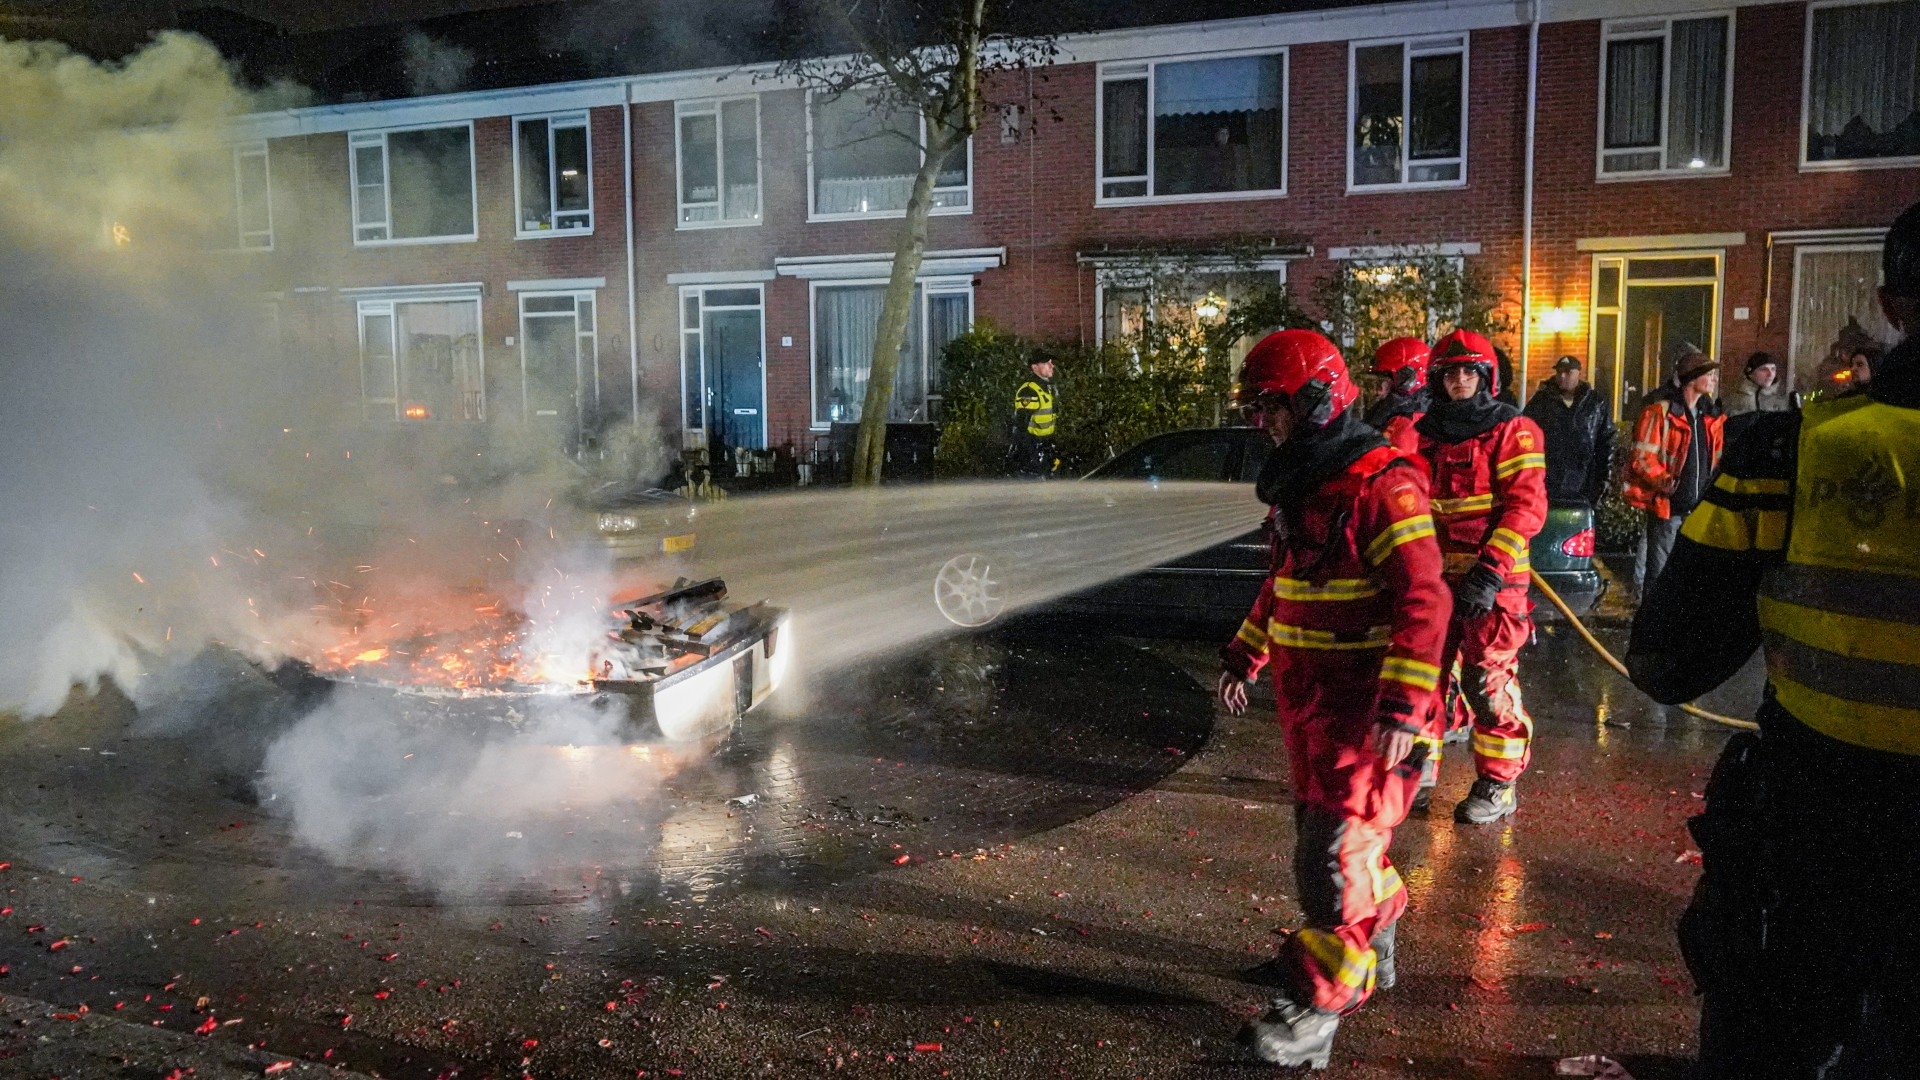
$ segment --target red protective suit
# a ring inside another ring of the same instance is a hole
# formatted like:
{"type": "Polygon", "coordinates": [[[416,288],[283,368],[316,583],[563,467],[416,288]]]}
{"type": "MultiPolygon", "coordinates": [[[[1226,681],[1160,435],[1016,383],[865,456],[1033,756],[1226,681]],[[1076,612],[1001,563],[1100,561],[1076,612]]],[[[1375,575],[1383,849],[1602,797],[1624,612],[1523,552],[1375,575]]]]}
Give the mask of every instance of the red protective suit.
{"type": "Polygon", "coordinates": [[[1419,446],[1419,437],[1414,427],[1425,413],[1413,412],[1394,416],[1386,422],[1381,432],[1391,445],[1411,456],[1418,453],[1419,446]]]}
{"type": "Polygon", "coordinates": [[[1418,781],[1420,754],[1390,771],[1370,744],[1376,723],[1391,723],[1416,734],[1422,746],[1436,745],[1439,662],[1450,607],[1422,471],[1410,457],[1391,447],[1378,447],[1326,482],[1285,518],[1274,571],[1236,637],[1222,652],[1228,672],[1249,681],[1271,664],[1295,791],[1298,846],[1294,864],[1308,925],[1287,940],[1280,955],[1294,1001],[1326,1011],[1348,1013],[1363,1003],[1373,990],[1375,955],[1370,941],[1399,917],[1406,904],[1405,888],[1385,855],[1393,830],[1404,818],[1418,781]]]}
{"type": "Polygon", "coordinates": [[[1472,712],[1472,749],[1479,777],[1498,782],[1512,782],[1528,766],[1533,725],[1523,703],[1517,679],[1518,652],[1532,634],[1528,594],[1530,541],[1544,523],[1548,505],[1545,488],[1544,437],[1533,420],[1515,415],[1477,436],[1448,444],[1422,433],[1419,450],[1429,465],[1431,502],[1449,583],[1456,584],[1477,563],[1486,563],[1507,580],[1492,611],[1484,617],[1451,619],[1442,664],[1472,712]]]}

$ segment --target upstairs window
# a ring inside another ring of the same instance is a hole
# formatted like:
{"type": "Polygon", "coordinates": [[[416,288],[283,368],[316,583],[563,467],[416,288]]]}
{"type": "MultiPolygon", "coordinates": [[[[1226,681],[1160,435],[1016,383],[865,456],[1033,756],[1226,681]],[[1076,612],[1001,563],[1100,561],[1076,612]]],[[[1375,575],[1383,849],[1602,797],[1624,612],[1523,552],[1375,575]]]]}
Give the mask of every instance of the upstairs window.
{"type": "Polygon", "coordinates": [[[1116,65],[1102,69],[1099,87],[1100,137],[1100,197],[1102,201],[1242,193],[1285,194],[1287,54],[1282,53],[1193,61],[1116,65]]]}
{"type": "Polygon", "coordinates": [[[1719,15],[1704,18],[1635,20],[1607,24],[1603,51],[1600,169],[1601,176],[1726,171],[1729,130],[1731,16],[1719,15]]]}
{"type": "Polygon", "coordinates": [[[1811,7],[1809,14],[1807,60],[1805,164],[1852,162],[1886,163],[1920,161],[1920,0],[1895,0],[1891,2],[1811,7]]]}
{"type": "Polygon", "coordinates": [[[215,215],[215,234],[211,239],[211,247],[217,250],[270,250],[273,246],[268,145],[263,142],[232,147],[230,172],[215,192],[220,204],[215,215]]]}
{"type": "Polygon", "coordinates": [[[563,232],[591,232],[593,224],[589,127],[585,113],[570,115],[515,120],[516,176],[518,199],[517,236],[543,236],[563,232]]]}
{"type": "Polygon", "coordinates": [[[356,132],[349,136],[354,232],[356,244],[472,240],[477,238],[476,204],[471,124],[387,132],[356,132]]]}
{"type": "Polygon", "coordinates": [[[679,223],[681,227],[752,224],[761,221],[759,127],[757,98],[684,102],[676,107],[679,180],[679,223]]]}
{"type": "Polygon", "coordinates": [[[1351,151],[1349,185],[1353,189],[1389,187],[1456,186],[1465,183],[1466,39],[1461,36],[1445,37],[1352,46],[1350,69],[1351,151]]]}
{"type": "MultiPolygon", "coordinates": [[[[809,100],[811,216],[815,218],[848,218],[903,215],[923,156],[926,118],[912,110],[888,107],[870,93],[855,91],[837,95],[813,94],[809,100]]],[[[934,183],[932,213],[962,213],[970,211],[970,164],[971,142],[953,149],[934,183]]]]}

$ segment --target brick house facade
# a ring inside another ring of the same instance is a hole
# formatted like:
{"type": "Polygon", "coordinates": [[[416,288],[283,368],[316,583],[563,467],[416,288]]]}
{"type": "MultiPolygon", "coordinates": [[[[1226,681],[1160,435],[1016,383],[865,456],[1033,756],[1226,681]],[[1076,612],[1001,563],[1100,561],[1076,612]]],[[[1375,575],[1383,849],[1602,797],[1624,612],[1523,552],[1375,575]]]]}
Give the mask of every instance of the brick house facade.
{"type": "MultiPolygon", "coordinates": [[[[1624,405],[1685,340],[1735,363],[1757,348],[1792,358],[1802,381],[1842,319],[1860,312],[1877,237],[1920,188],[1920,114],[1888,121],[1913,108],[1912,61],[1864,89],[1819,59],[1865,35],[1920,54],[1918,0],[1705,6],[1704,0],[1541,0],[1536,4],[1420,1],[1070,36],[1059,64],[995,95],[1031,98],[1041,121],[978,133],[950,210],[932,218],[918,327],[923,356],[969,317],[1032,336],[1090,341],[1102,334],[1101,290],[1112,282],[1112,253],[1268,241],[1271,263],[1306,299],[1314,277],[1407,250],[1457,255],[1483,270],[1504,296],[1528,386],[1562,353],[1583,356],[1624,405]],[[1247,115],[1219,122],[1219,157],[1202,144],[1141,167],[1174,175],[1186,154],[1219,175],[1262,176],[1251,191],[1142,196],[1166,177],[1113,179],[1102,171],[1143,137],[1124,117],[1181,139],[1177,124],[1201,94],[1247,115]],[[1394,129],[1433,144],[1407,158],[1355,155],[1357,97],[1399,85],[1407,95],[1394,129]],[[1462,148],[1450,149],[1445,87],[1460,84],[1462,148]],[[1856,107],[1855,126],[1806,134],[1810,118],[1856,107]],[[1412,183],[1354,184],[1390,158],[1412,183]],[[1278,128],[1252,115],[1277,100],[1278,128]]],[[[810,159],[810,132],[829,121],[802,92],[752,72],[718,69],[315,108],[246,117],[237,144],[271,163],[271,248],[238,255],[277,302],[283,327],[335,364],[329,385],[346,418],[377,422],[474,418],[556,426],[641,414],[681,441],[786,447],[803,454],[848,397],[833,358],[856,353],[867,284],[885,277],[896,217],[864,217],[840,201],[887,197],[887,183],[810,159]],[[583,120],[590,155],[591,221],[551,201],[555,228],[525,218],[532,162],[517,133],[533,117],[560,191],[563,130],[583,120]],[[428,177],[457,193],[457,129],[470,125],[472,233],[417,243],[401,236],[395,193],[428,177]],[[415,144],[441,146],[437,165],[408,164],[415,144]],[[382,139],[377,132],[439,129],[443,134],[382,139]],[[384,196],[387,224],[364,225],[384,196]]]]}

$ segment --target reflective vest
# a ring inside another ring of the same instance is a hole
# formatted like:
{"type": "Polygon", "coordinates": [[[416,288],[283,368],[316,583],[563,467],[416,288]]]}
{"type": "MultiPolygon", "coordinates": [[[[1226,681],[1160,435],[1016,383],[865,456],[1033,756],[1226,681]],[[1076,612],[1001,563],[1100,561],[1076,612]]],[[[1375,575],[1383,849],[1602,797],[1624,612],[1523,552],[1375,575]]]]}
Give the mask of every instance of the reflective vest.
{"type": "MultiPolygon", "coordinates": [[[[1777,702],[1801,722],[1843,742],[1884,751],[1920,756],[1920,410],[1887,405],[1862,396],[1816,403],[1803,410],[1789,523],[1786,528],[1784,561],[1770,568],[1762,578],[1759,613],[1770,679],[1777,702]]],[[[1786,495],[1785,480],[1734,481],[1775,487],[1751,495],[1786,495]]],[[[1754,535],[1755,548],[1780,539],[1754,535]]]]}
{"type": "Polygon", "coordinates": [[[1025,413],[1024,434],[1032,438],[1051,438],[1055,432],[1055,395],[1050,384],[1035,380],[1028,380],[1020,385],[1015,395],[1014,404],[1016,415],[1025,413]]]}
{"type": "MultiPolygon", "coordinates": [[[[1685,467],[1695,431],[1677,394],[1670,388],[1643,409],[1636,420],[1633,446],[1623,480],[1622,497],[1629,505],[1663,518],[1671,517],[1669,494],[1685,467]]],[[[1707,440],[1706,468],[1709,473],[1719,465],[1724,446],[1726,415],[1713,408],[1709,399],[1702,396],[1696,416],[1707,440]]]]}

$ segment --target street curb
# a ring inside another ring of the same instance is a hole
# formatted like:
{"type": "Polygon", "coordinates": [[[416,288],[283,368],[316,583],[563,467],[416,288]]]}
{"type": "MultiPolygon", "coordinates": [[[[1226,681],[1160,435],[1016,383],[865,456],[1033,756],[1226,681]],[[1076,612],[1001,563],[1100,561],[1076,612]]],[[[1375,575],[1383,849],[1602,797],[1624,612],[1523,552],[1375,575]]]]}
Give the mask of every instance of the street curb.
{"type": "Polygon", "coordinates": [[[83,1012],[8,993],[0,996],[0,1074],[81,1080],[94,1077],[151,1076],[157,1080],[177,1076],[194,1080],[244,1080],[269,1076],[289,1080],[372,1080],[362,1074],[255,1050],[229,1040],[202,1038],[121,1020],[99,1013],[83,1012]]]}

